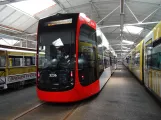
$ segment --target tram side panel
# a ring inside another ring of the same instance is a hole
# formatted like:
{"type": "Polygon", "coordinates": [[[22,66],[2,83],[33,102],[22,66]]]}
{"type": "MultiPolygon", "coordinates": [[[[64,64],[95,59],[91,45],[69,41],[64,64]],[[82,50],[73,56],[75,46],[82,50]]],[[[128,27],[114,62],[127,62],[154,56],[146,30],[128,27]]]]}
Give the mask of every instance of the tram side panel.
{"type": "Polygon", "coordinates": [[[110,53],[107,49],[102,52],[104,52],[104,56],[102,57],[104,57],[103,62],[103,68],[102,71],[103,69],[102,75],[101,73],[99,77],[100,85],[100,89],[102,89],[105,84],[110,77],[112,73],[110,63],[110,53]]]}
{"type": "Polygon", "coordinates": [[[130,52],[129,57],[128,67],[131,72],[132,69],[132,52],[130,52]]]}
{"type": "Polygon", "coordinates": [[[131,71],[142,83],[143,77],[143,68],[142,70],[143,66],[142,67],[143,63],[143,41],[142,41],[136,46],[137,47],[133,49],[132,53],[131,66],[132,66],[131,71]]]}
{"type": "Polygon", "coordinates": [[[160,31],[161,27],[161,23],[160,23],[145,37],[144,42],[144,77],[145,85],[150,91],[161,99],[161,35],[160,31]]]}
{"type": "Polygon", "coordinates": [[[112,73],[111,58],[111,54],[109,46],[108,41],[102,32],[97,30],[96,32],[97,34],[97,45],[98,47],[97,46],[98,52],[98,71],[99,77],[100,89],[102,89],[105,84],[110,77],[112,73]],[[97,33],[102,33],[100,34],[97,33]]]}
{"type": "Polygon", "coordinates": [[[161,21],[153,30],[153,34],[154,32],[153,36],[154,40],[153,43],[152,50],[151,54],[152,53],[151,57],[152,57],[151,61],[152,65],[151,64],[152,72],[152,87],[151,89],[155,92],[158,97],[159,95],[160,101],[161,99],[161,31],[160,33],[161,25],[161,21]]]}
{"type": "Polygon", "coordinates": [[[153,32],[151,31],[144,39],[144,84],[147,88],[151,88],[152,86],[151,81],[152,83],[152,75],[151,71],[152,73],[151,68],[151,53],[153,38],[153,32]]]}

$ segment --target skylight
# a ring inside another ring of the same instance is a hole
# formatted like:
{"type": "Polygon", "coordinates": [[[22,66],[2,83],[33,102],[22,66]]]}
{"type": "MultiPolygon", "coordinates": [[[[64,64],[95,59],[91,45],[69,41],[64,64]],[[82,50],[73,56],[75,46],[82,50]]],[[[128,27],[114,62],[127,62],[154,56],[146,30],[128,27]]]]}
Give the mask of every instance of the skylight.
{"type": "Polygon", "coordinates": [[[142,27],[130,26],[124,26],[123,31],[127,33],[131,32],[129,33],[133,34],[140,34],[143,29],[142,27]]]}
{"type": "Polygon", "coordinates": [[[8,5],[11,5],[12,7],[16,7],[15,8],[20,10],[32,16],[37,13],[48,8],[48,7],[52,6],[56,4],[53,0],[28,0],[19,2],[13,3],[8,5]]]}
{"type": "Polygon", "coordinates": [[[1,38],[0,40],[0,44],[3,45],[12,46],[16,44],[17,43],[18,45],[19,41],[17,40],[11,39],[1,38]]]}

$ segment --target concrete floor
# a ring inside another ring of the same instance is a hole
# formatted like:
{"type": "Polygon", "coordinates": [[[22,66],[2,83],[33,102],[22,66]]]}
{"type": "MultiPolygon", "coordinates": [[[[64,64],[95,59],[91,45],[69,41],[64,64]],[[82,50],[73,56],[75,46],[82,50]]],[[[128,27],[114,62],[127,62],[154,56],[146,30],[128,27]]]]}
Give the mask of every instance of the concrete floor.
{"type": "Polygon", "coordinates": [[[149,94],[141,84],[129,73],[125,67],[121,66],[115,72],[102,91],[95,99],[86,103],[80,107],[69,117],[68,116],[68,120],[161,120],[161,108],[149,94]]]}
{"type": "Polygon", "coordinates": [[[0,120],[9,120],[14,117],[23,112],[24,111],[25,111],[36,105],[41,103],[41,101],[39,101],[36,95],[36,87],[34,86],[28,86],[23,89],[19,90],[11,90],[1,91],[0,94],[0,120]]]}
{"type": "MultiPolygon", "coordinates": [[[[46,103],[37,108],[33,110],[27,114],[19,118],[18,120],[161,120],[161,108],[158,104],[145,89],[128,71],[125,67],[119,66],[113,75],[107,83],[102,91],[98,95],[84,101],[76,103],[70,104],[66,104],[46,103]]],[[[0,120],[8,120],[12,118],[33,106],[37,104],[41,103],[36,96],[35,87],[29,87],[22,90],[1,94],[0,95],[0,120]]]]}

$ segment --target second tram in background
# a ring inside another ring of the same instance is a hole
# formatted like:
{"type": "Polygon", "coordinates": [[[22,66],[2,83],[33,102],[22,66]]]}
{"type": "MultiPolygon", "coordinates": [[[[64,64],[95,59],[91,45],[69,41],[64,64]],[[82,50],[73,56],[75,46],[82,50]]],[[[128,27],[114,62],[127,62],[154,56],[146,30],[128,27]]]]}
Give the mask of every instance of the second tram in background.
{"type": "Polygon", "coordinates": [[[36,68],[35,64],[36,62],[35,58],[36,54],[36,51],[27,50],[22,48],[18,48],[12,47],[12,49],[7,48],[7,46],[3,47],[5,48],[0,47],[0,89],[14,88],[15,89],[23,87],[26,84],[31,83],[35,83],[36,75],[36,68]]]}
{"type": "Polygon", "coordinates": [[[150,90],[161,102],[161,31],[160,33],[161,25],[161,21],[160,23],[156,25],[152,31],[150,31],[150,32],[129,54],[124,60],[124,63],[135,76],[139,79],[141,83],[143,83],[148,90],[150,90]]]}
{"type": "Polygon", "coordinates": [[[37,94],[40,100],[51,102],[71,102],[81,100],[91,96],[99,92],[103,87],[107,81],[110,77],[116,67],[116,56],[114,50],[110,47],[108,41],[100,29],[96,30],[96,23],[92,20],[88,18],[85,14],[81,13],[71,14],[59,14],[45,18],[39,21],[38,27],[38,31],[37,42],[38,40],[37,49],[37,61],[37,94]],[[43,54],[43,57],[40,55],[43,54]]]}

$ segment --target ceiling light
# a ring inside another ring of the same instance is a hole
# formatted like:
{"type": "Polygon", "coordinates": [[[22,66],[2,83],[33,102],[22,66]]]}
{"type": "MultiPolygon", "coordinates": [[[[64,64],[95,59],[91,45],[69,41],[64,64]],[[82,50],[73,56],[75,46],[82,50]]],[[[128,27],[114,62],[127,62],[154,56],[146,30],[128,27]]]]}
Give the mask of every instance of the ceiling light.
{"type": "Polygon", "coordinates": [[[130,49],[130,48],[123,46],[121,47],[125,49],[130,49]]]}
{"type": "Polygon", "coordinates": [[[131,32],[129,33],[133,34],[140,34],[143,29],[142,27],[130,26],[124,26],[123,31],[127,33],[131,32]]]}
{"type": "Polygon", "coordinates": [[[116,51],[127,52],[131,50],[129,50],[114,50],[116,51]]]}
{"type": "Polygon", "coordinates": [[[123,43],[130,44],[134,44],[134,42],[133,41],[123,40],[122,41],[123,43]]]}

